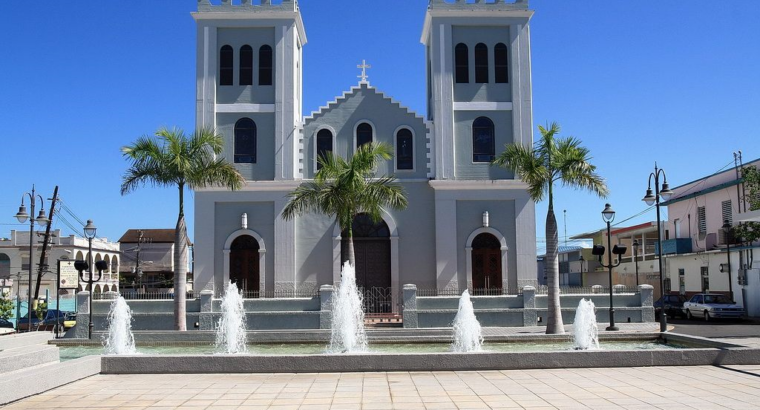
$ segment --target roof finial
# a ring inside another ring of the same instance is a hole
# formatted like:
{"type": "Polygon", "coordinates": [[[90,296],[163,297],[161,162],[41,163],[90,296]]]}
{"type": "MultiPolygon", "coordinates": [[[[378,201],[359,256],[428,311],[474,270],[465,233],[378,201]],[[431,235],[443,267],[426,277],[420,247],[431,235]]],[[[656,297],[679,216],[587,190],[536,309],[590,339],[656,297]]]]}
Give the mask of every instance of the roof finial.
{"type": "Polygon", "coordinates": [[[362,60],[362,64],[361,65],[357,65],[357,68],[361,68],[363,73],[359,76],[356,76],[361,79],[360,83],[368,83],[368,76],[366,72],[366,69],[371,68],[371,65],[366,65],[366,60],[362,60]]]}

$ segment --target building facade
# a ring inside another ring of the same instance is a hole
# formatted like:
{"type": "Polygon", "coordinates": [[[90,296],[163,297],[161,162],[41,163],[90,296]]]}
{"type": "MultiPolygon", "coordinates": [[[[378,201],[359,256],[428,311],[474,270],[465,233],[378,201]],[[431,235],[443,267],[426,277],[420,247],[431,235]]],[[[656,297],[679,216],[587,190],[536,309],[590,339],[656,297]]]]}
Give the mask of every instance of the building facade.
{"type": "MultiPolygon", "coordinates": [[[[613,256],[613,264],[618,264],[612,271],[612,278],[613,286],[620,285],[630,288],[635,288],[639,285],[644,284],[651,285],[654,289],[654,295],[659,298],[660,280],[656,250],[657,238],[657,222],[647,222],[638,225],[623,227],[617,227],[610,230],[610,241],[613,247],[617,245],[626,245],[626,251],[618,260],[617,256],[613,256]],[[639,245],[634,247],[634,242],[639,245]]],[[[583,250],[583,260],[570,264],[570,268],[574,270],[580,269],[583,274],[582,286],[586,287],[597,286],[609,287],[609,270],[601,265],[596,256],[591,255],[591,249],[583,250]]],[[[602,256],[602,264],[608,264],[608,245],[607,232],[606,228],[601,230],[580,234],[570,238],[576,240],[591,240],[594,245],[601,245],[605,247],[605,252],[602,256]]]]}
{"type": "Polygon", "coordinates": [[[364,142],[385,142],[394,147],[395,157],[378,165],[378,175],[394,174],[407,193],[410,205],[403,211],[386,210],[378,224],[359,214],[354,223],[358,283],[365,288],[382,289],[392,295],[395,312],[402,284],[415,284],[421,289],[456,291],[485,288],[504,293],[536,282],[535,210],[524,183],[509,172],[489,164],[507,143],[532,144],[532,105],[529,22],[532,14],[525,1],[466,4],[462,1],[430,1],[421,38],[427,57],[427,116],[419,116],[369,84],[367,78],[307,117],[302,110],[302,49],[308,41],[297,1],[285,0],[275,6],[272,2],[212,5],[202,0],[193,16],[197,24],[197,126],[215,128],[225,136],[224,157],[243,174],[247,182],[242,190],[204,189],[195,194],[195,289],[211,289],[219,296],[226,281],[233,280],[246,291],[311,293],[322,285],[339,283],[342,257],[342,233],[332,217],[311,214],[288,221],[280,216],[290,193],[303,182],[312,180],[318,169],[317,156],[332,153],[348,159],[364,142]]]}
{"type": "MultiPolygon", "coordinates": [[[[663,244],[663,252],[666,262],[666,273],[670,286],[666,291],[688,295],[706,291],[729,294],[736,302],[746,307],[752,316],[760,315],[760,275],[747,256],[756,246],[744,246],[723,227],[726,223],[732,226],[747,218],[742,218],[749,207],[748,203],[745,207],[741,176],[738,167],[725,170],[673,188],[674,194],[665,204],[668,210],[667,234],[663,244]],[[731,250],[729,270],[729,254],[726,250],[731,250]]],[[[745,165],[760,166],[760,160],[755,160],[745,165]]]]}
{"type": "MultiPolygon", "coordinates": [[[[122,255],[122,263],[120,267],[120,273],[122,280],[122,288],[144,292],[158,292],[173,293],[174,265],[174,249],[175,229],[128,229],[119,240],[119,244],[122,255]]],[[[188,269],[188,291],[192,291],[192,271],[188,269]]],[[[192,243],[188,239],[188,246],[193,247],[192,243]]]]}
{"type": "MultiPolygon", "coordinates": [[[[13,279],[15,285],[11,287],[11,292],[15,295],[21,295],[22,299],[28,297],[29,281],[29,232],[11,230],[11,238],[0,240],[0,279],[13,279]]],[[[48,294],[54,299],[56,294],[57,264],[59,260],[89,260],[89,243],[87,239],[73,235],[61,237],[61,230],[56,229],[51,231],[47,249],[47,255],[43,263],[43,274],[39,294],[41,298],[48,294]]],[[[103,260],[108,263],[108,267],[103,273],[100,281],[94,282],[93,293],[99,293],[119,290],[119,272],[120,260],[119,243],[111,242],[106,238],[96,238],[92,240],[93,262],[103,260]]],[[[44,231],[35,231],[37,245],[34,254],[35,259],[32,263],[33,274],[32,279],[33,292],[37,282],[44,231]]],[[[73,295],[75,291],[89,290],[89,285],[80,283],[77,288],[61,289],[61,295],[73,295]]]]}

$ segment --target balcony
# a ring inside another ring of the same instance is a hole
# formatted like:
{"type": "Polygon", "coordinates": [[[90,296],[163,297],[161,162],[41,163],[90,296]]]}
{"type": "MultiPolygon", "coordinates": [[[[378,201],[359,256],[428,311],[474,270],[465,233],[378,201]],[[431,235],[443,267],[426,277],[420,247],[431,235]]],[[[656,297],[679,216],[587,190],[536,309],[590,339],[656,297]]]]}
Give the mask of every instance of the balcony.
{"type": "MultiPolygon", "coordinates": [[[[691,238],[678,238],[676,239],[669,239],[662,242],[663,250],[663,255],[673,254],[677,254],[692,253],[692,242],[691,238]]],[[[660,254],[659,243],[660,242],[656,242],[655,249],[655,254],[658,255],[660,254]]]]}

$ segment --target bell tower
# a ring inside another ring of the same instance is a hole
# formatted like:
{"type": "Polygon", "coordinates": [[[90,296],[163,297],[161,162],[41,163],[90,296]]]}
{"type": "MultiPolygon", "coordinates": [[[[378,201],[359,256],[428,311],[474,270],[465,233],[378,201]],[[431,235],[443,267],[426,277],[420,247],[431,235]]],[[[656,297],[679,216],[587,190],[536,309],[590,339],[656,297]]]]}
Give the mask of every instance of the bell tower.
{"type": "Polygon", "coordinates": [[[421,41],[426,47],[428,116],[434,125],[434,141],[435,179],[446,180],[510,179],[514,176],[489,165],[491,161],[508,143],[519,142],[527,145],[532,144],[532,99],[529,22],[534,12],[528,9],[528,0],[496,0],[488,3],[484,0],[431,0],[426,16],[421,41]]]}
{"type": "Polygon", "coordinates": [[[293,180],[298,174],[298,131],[302,115],[302,48],[306,43],[306,36],[297,0],[282,0],[280,4],[272,4],[271,0],[260,0],[260,4],[253,4],[252,0],[242,0],[237,4],[232,4],[231,0],[222,0],[220,5],[212,5],[209,0],[198,0],[198,11],[192,14],[197,24],[197,59],[196,126],[215,129],[225,137],[224,157],[236,166],[247,180],[256,181],[293,180]]]}

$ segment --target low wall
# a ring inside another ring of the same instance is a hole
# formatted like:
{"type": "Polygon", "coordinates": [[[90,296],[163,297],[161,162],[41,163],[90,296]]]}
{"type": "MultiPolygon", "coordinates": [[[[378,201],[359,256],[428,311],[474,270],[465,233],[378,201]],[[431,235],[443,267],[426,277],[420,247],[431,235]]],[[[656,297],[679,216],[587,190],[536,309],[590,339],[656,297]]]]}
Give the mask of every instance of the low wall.
{"type": "MultiPolygon", "coordinates": [[[[275,299],[245,299],[244,304],[246,312],[246,323],[249,330],[319,329],[324,322],[323,317],[329,313],[329,309],[323,309],[322,299],[330,299],[328,294],[319,297],[275,299]]],[[[174,300],[129,300],[128,304],[132,312],[133,320],[132,329],[136,331],[157,331],[174,329],[174,300]]],[[[186,329],[214,330],[221,316],[221,300],[213,298],[212,292],[201,292],[199,298],[186,300],[186,329]]],[[[94,300],[92,304],[93,332],[102,332],[108,328],[108,315],[112,301],[118,296],[115,292],[108,292],[104,300],[94,300]]],[[[67,333],[66,337],[79,338],[88,338],[89,312],[89,292],[79,292],[77,299],[78,310],[77,325],[73,332],[67,333]]]]}
{"type": "MultiPolygon", "coordinates": [[[[334,288],[327,284],[320,288],[318,298],[248,299],[244,301],[247,329],[254,330],[330,329],[332,317],[331,313],[334,288]]],[[[522,295],[472,296],[476,316],[483,327],[515,327],[543,325],[547,316],[547,295],[537,295],[533,287],[524,287],[522,295]]],[[[457,312],[460,297],[418,297],[416,285],[405,285],[403,289],[403,324],[405,328],[422,328],[449,327],[457,312]]],[[[131,300],[127,301],[133,313],[133,330],[140,331],[174,330],[173,300],[131,300]]],[[[654,310],[652,306],[652,286],[641,285],[637,294],[614,294],[615,320],[619,322],[654,322],[654,310]]],[[[203,291],[198,299],[187,300],[186,321],[187,329],[214,330],[221,315],[221,300],[213,298],[213,292],[203,291]]],[[[585,295],[561,295],[563,323],[569,324],[573,322],[576,308],[581,298],[591,299],[597,307],[597,321],[609,322],[609,299],[607,294],[589,294],[585,295]]],[[[67,333],[67,337],[87,338],[89,319],[89,292],[80,292],[77,296],[78,310],[77,325],[74,331],[67,333]]],[[[93,331],[98,332],[108,329],[107,318],[111,299],[93,301],[93,331]]],[[[116,298],[118,294],[109,292],[107,297],[116,298]]]]}
{"type": "MultiPolygon", "coordinates": [[[[544,325],[546,323],[548,298],[546,295],[537,295],[534,287],[524,287],[522,295],[476,296],[471,297],[476,316],[481,325],[485,327],[512,327],[544,325]]],[[[458,309],[459,297],[418,297],[416,285],[405,285],[403,289],[404,309],[404,328],[426,328],[451,326],[458,309]]],[[[616,323],[626,322],[641,323],[654,321],[653,294],[653,286],[640,284],[638,293],[622,293],[614,294],[613,299],[616,323]]],[[[564,324],[574,323],[576,309],[581,299],[591,299],[596,307],[596,317],[598,322],[609,322],[609,294],[596,294],[560,295],[561,314],[564,324]]]]}

